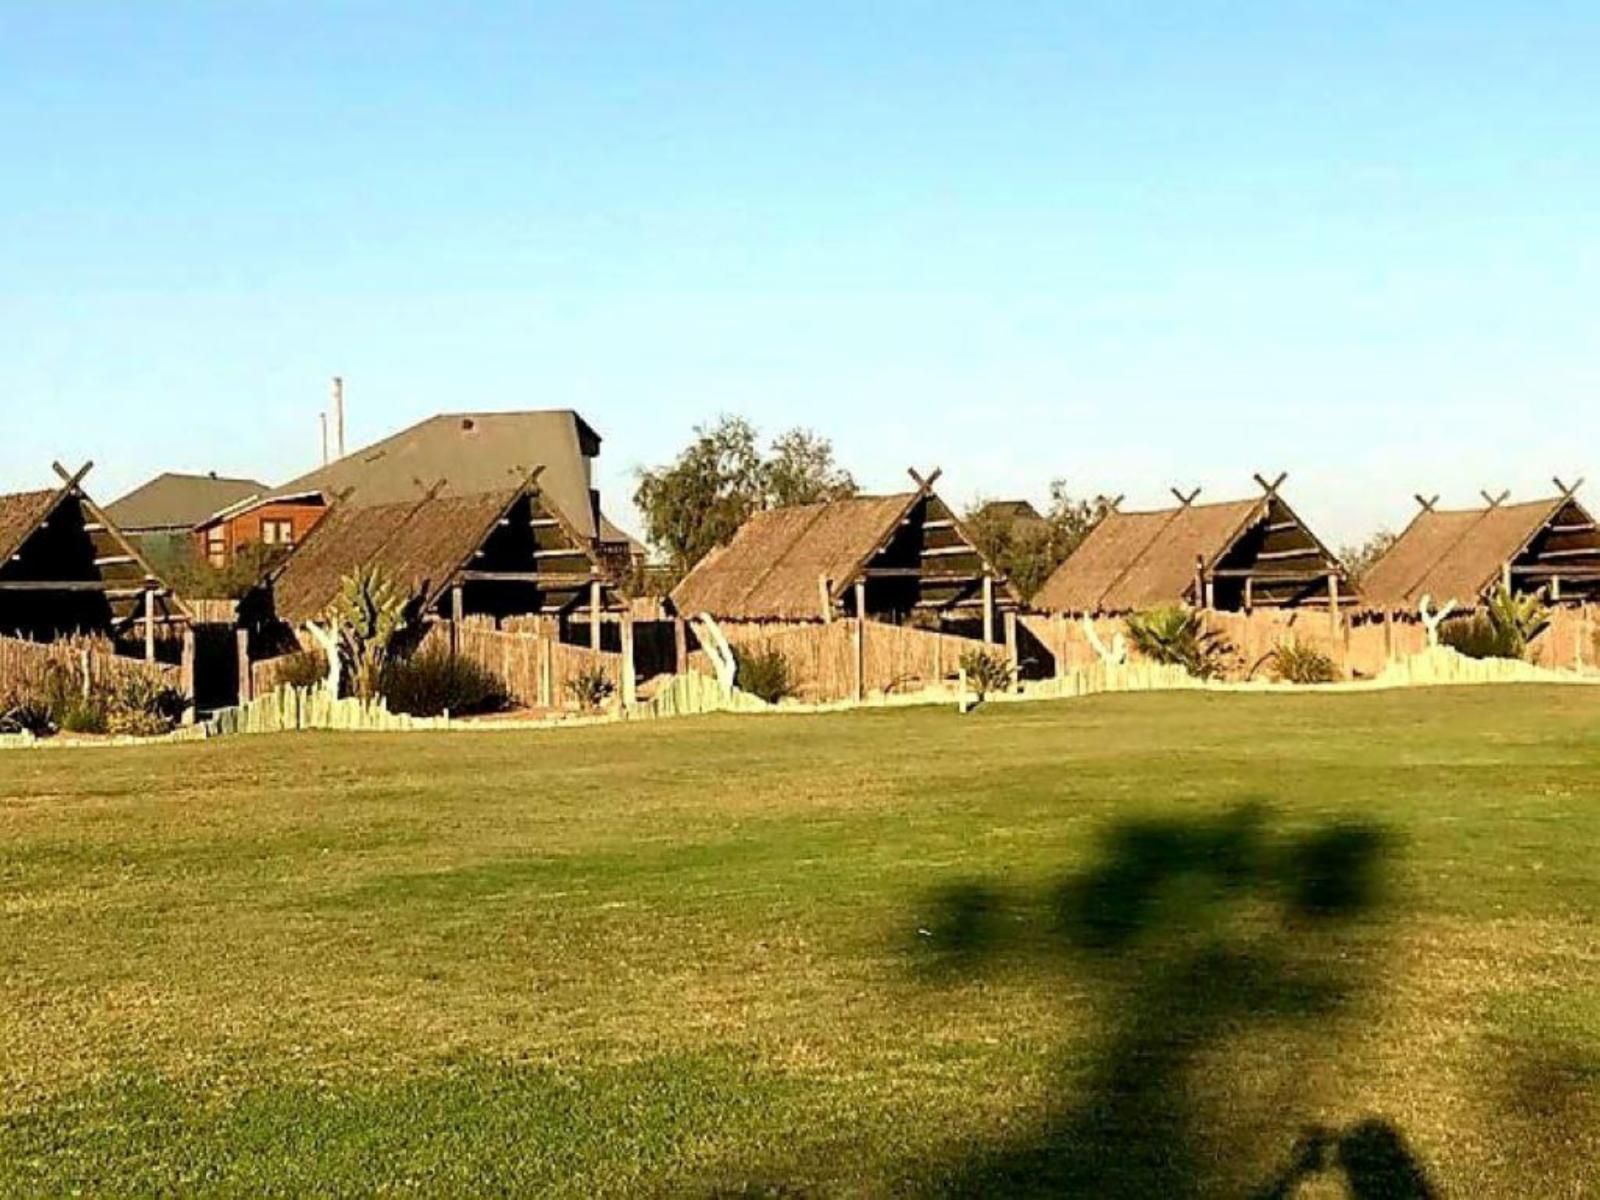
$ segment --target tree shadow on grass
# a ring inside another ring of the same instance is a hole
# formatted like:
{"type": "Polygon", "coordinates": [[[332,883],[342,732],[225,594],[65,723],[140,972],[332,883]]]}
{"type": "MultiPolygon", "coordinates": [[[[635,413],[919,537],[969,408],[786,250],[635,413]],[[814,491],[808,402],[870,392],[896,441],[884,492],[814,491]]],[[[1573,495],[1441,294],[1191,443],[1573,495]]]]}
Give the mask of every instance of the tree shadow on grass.
{"type": "Polygon", "coordinates": [[[1228,1195],[1291,1196],[1306,1179],[1331,1172],[1360,1200],[1426,1200],[1434,1189],[1397,1130],[1375,1119],[1343,1132],[1303,1132],[1286,1167],[1263,1185],[1238,1178],[1250,1156],[1230,1153],[1229,1138],[1249,1138],[1258,1128],[1229,1108],[1294,1085],[1299,1061],[1251,1062],[1230,1058],[1241,1037],[1262,1031],[1309,1036],[1314,1046],[1363,983],[1361,959],[1341,941],[1347,932],[1378,908],[1390,839],[1375,826],[1345,822],[1286,837],[1273,834],[1264,808],[1247,806],[1214,819],[1123,822],[1108,833],[1097,865],[1066,879],[1033,904],[971,881],[935,897],[935,917],[921,929],[920,970],[933,984],[972,976],[999,956],[1011,961],[1045,955],[1064,977],[1089,986],[1101,1030],[1085,1076],[1065,1078],[1040,1124],[996,1144],[961,1147],[920,1174],[914,1189],[921,1194],[1170,1198],[1228,1195]]]}

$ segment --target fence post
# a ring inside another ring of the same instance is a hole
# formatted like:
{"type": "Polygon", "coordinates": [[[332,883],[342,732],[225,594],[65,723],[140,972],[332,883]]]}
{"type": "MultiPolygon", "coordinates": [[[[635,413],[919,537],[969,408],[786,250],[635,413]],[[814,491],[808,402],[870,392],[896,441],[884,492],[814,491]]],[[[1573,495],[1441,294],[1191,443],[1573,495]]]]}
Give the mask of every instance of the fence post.
{"type": "Polygon", "coordinates": [[[602,586],[600,579],[596,578],[591,581],[590,588],[589,618],[590,624],[590,649],[597,652],[602,648],[601,634],[602,586]]]}
{"type": "Polygon", "coordinates": [[[1018,634],[1018,615],[1013,608],[1004,614],[1004,623],[1005,645],[1008,663],[1012,673],[1013,686],[1016,691],[1021,691],[1020,668],[1020,658],[1018,634]]]}
{"type": "Polygon", "coordinates": [[[866,691],[865,669],[866,663],[865,647],[866,641],[866,623],[865,582],[859,579],[855,585],[856,622],[854,644],[854,653],[855,699],[859,702],[864,700],[866,691]]]}
{"type": "Polygon", "coordinates": [[[180,667],[180,689],[189,700],[192,708],[195,697],[196,656],[197,652],[195,631],[192,626],[186,626],[183,634],[180,667]]]}
{"type": "Polygon", "coordinates": [[[686,674],[689,669],[686,621],[680,616],[674,616],[673,621],[675,664],[675,674],[686,674]]]}
{"type": "Polygon", "coordinates": [[[247,703],[254,698],[249,646],[249,631],[242,628],[236,631],[236,657],[238,677],[238,697],[241,704],[247,703]]]}
{"type": "Polygon", "coordinates": [[[994,584],[992,574],[985,570],[982,583],[983,627],[983,642],[992,645],[995,641],[994,616],[994,584]]]}
{"type": "Polygon", "coordinates": [[[548,708],[553,705],[552,650],[552,635],[547,631],[542,633],[538,640],[539,650],[538,673],[538,690],[540,707],[548,708]]]}
{"type": "Polygon", "coordinates": [[[450,652],[452,657],[458,656],[459,652],[461,627],[464,617],[464,590],[461,584],[457,583],[451,589],[451,609],[450,652]]]}
{"type": "Polygon", "coordinates": [[[155,641],[154,589],[151,581],[147,580],[143,594],[144,652],[145,663],[155,663],[155,641]]]}
{"type": "Polygon", "coordinates": [[[634,657],[634,619],[631,610],[622,614],[620,630],[621,650],[621,662],[620,666],[622,701],[625,710],[633,707],[636,702],[636,671],[634,657]]]}

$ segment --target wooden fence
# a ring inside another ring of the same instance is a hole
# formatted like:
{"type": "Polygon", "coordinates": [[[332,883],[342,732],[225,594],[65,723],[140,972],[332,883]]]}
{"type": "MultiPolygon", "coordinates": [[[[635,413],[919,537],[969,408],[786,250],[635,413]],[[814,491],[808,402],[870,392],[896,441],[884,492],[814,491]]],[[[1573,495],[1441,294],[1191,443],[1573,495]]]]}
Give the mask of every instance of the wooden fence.
{"type": "MultiPolygon", "coordinates": [[[[1009,653],[1004,646],[912,627],[848,618],[827,622],[720,622],[720,626],[731,647],[755,651],[776,650],[787,660],[798,698],[814,702],[830,702],[873,693],[895,694],[919,691],[951,680],[958,676],[962,655],[979,650],[1004,659],[1009,653]],[[859,649],[856,641],[859,626],[861,638],[859,649]]],[[[690,669],[710,672],[712,666],[702,650],[690,654],[690,669]]]]}
{"type": "MultiPolygon", "coordinates": [[[[1336,620],[1327,612],[1313,609],[1258,609],[1250,613],[1206,612],[1206,627],[1222,636],[1232,651],[1231,679],[1265,678],[1270,669],[1269,657],[1276,648],[1293,643],[1316,649],[1331,658],[1344,678],[1369,679],[1380,677],[1390,663],[1416,655],[1428,649],[1427,634],[1420,620],[1369,612],[1341,613],[1336,620]]],[[[1550,628],[1533,644],[1532,654],[1540,665],[1555,669],[1583,669],[1595,667],[1600,648],[1595,641],[1600,624],[1591,606],[1562,606],[1553,610],[1550,628]]],[[[1079,619],[1025,615],[1021,621],[1053,658],[1057,678],[1100,661],[1098,655],[1079,619]]],[[[1121,617],[1101,617],[1092,621],[1100,642],[1108,648],[1126,627],[1121,617]]]]}
{"type": "Polygon", "coordinates": [[[82,636],[45,643],[0,636],[0,687],[32,688],[38,686],[50,671],[66,670],[82,686],[118,683],[131,676],[147,677],[163,685],[184,690],[184,672],[182,667],[156,663],[117,654],[113,644],[107,639],[82,636]]]}
{"type": "Polygon", "coordinates": [[[312,729],[377,732],[409,731],[450,727],[449,718],[423,718],[391,713],[381,699],[368,701],[353,697],[333,698],[325,687],[307,688],[281,687],[244,704],[219,711],[204,726],[206,736],[284,732],[312,729]]]}
{"type": "MultiPolygon", "coordinates": [[[[617,652],[597,651],[559,641],[552,628],[532,632],[502,631],[485,622],[470,619],[461,623],[456,635],[456,652],[492,670],[504,683],[512,700],[528,708],[575,707],[568,685],[584,672],[599,668],[620,692],[623,684],[623,655],[617,652]]],[[[451,644],[451,622],[441,621],[431,628],[422,646],[451,644]]]]}

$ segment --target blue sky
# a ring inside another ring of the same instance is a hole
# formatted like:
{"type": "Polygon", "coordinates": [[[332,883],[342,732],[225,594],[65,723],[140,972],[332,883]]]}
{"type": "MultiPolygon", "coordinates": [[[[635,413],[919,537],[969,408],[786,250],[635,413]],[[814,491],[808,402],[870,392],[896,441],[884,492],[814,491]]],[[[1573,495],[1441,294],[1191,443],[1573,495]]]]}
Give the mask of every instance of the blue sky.
{"type": "Polygon", "coordinates": [[[606,437],[601,486],[619,511],[635,466],[668,458],[696,423],[731,410],[773,433],[799,423],[825,433],[868,487],[900,487],[905,466],[942,464],[951,496],[1043,494],[1051,477],[1156,503],[1173,483],[1237,494],[1253,471],[1291,471],[1290,498],[1335,541],[1408,519],[1414,489],[1465,502],[1483,485],[1527,495],[1600,466],[1600,8],[1591,4],[1357,3],[633,3],[428,5],[0,3],[0,488],[41,486],[50,458],[97,460],[96,492],[107,497],[160,469],[208,469],[280,479],[312,465],[329,375],[347,378],[352,445],[440,409],[577,407],[606,437]]]}

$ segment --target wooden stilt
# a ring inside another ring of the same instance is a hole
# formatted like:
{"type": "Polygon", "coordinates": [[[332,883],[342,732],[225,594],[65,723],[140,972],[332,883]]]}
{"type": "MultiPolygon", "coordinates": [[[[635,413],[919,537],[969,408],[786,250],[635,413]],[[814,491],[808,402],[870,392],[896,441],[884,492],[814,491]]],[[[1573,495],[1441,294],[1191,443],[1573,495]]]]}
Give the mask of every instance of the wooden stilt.
{"type": "Polygon", "coordinates": [[[180,666],[180,690],[192,702],[195,696],[196,649],[196,636],[192,627],[186,627],[183,633],[180,666]]]}
{"type": "Polygon", "coordinates": [[[458,656],[461,638],[461,629],[464,618],[464,590],[461,584],[457,583],[451,589],[451,617],[450,650],[452,656],[458,656]]]}
{"type": "Polygon", "coordinates": [[[995,620],[994,583],[992,575],[986,571],[982,579],[983,629],[983,642],[992,645],[995,641],[995,620]]]}
{"type": "Polygon", "coordinates": [[[154,663],[156,658],[155,641],[155,587],[147,581],[143,596],[144,650],[144,658],[147,663],[154,663]]]}
{"type": "Polygon", "coordinates": [[[689,669],[689,658],[687,642],[687,629],[685,620],[680,616],[673,619],[675,666],[675,674],[686,674],[689,669]]]}
{"type": "Polygon", "coordinates": [[[602,582],[597,578],[591,581],[590,588],[589,620],[590,624],[590,649],[596,651],[601,650],[602,582]]]}

